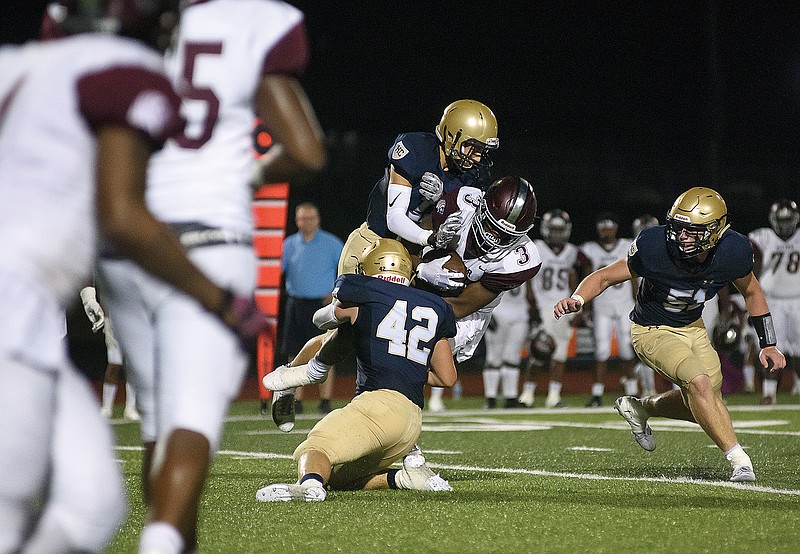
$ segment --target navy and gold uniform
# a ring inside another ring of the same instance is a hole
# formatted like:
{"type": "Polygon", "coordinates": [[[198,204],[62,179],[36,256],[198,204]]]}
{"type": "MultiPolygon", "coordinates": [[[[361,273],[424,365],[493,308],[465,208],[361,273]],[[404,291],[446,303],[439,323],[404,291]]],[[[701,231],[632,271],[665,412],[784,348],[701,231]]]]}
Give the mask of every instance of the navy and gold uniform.
{"type": "Polygon", "coordinates": [[[630,318],[633,322],[642,325],[660,325],[681,326],[690,324],[701,318],[704,302],[712,299],[718,291],[732,282],[749,274],[753,268],[753,250],[747,237],[730,229],[725,232],[704,263],[678,260],[668,255],[665,226],[657,226],[643,231],[630,247],[628,261],[630,270],[643,278],[637,294],[636,304],[630,318]]]}
{"type": "Polygon", "coordinates": [[[454,314],[451,307],[440,297],[431,293],[380,279],[358,275],[344,275],[338,278],[336,296],[343,304],[359,305],[359,316],[353,325],[356,341],[357,371],[356,388],[357,394],[380,389],[387,389],[400,392],[420,408],[424,407],[423,392],[427,377],[430,357],[434,346],[438,340],[455,336],[456,331],[454,314]]]}
{"type": "Polygon", "coordinates": [[[732,282],[749,274],[753,267],[753,250],[746,236],[729,229],[721,237],[705,261],[700,263],[695,260],[681,260],[669,255],[664,225],[644,230],[630,247],[628,262],[630,270],[643,278],[638,291],[635,307],[632,312],[632,343],[639,358],[664,376],[684,389],[699,374],[708,374],[715,389],[720,390],[722,379],[719,357],[713,348],[701,318],[704,303],[714,297],[720,289],[732,282]]]}
{"type": "MultiPolygon", "coordinates": [[[[491,184],[489,169],[484,165],[476,165],[465,171],[445,171],[440,162],[440,141],[433,133],[421,132],[412,132],[398,135],[388,153],[389,162],[397,172],[412,184],[411,200],[409,204],[409,214],[415,214],[423,200],[420,194],[419,183],[424,173],[429,172],[435,173],[444,183],[444,195],[463,186],[470,186],[484,190],[491,184]]],[[[370,192],[367,219],[367,227],[381,237],[394,236],[387,228],[387,208],[391,199],[387,199],[387,192],[389,181],[389,167],[387,166],[383,175],[370,192]]],[[[419,219],[423,213],[431,210],[427,209],[416,214],[415,219],[419,219]]]]}

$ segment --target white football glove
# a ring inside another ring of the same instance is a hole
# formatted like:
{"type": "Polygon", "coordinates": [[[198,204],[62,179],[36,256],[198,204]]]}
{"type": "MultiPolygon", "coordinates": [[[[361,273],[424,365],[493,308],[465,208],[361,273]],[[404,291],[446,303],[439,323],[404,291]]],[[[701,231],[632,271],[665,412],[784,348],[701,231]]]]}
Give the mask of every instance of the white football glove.
{"type": "Polygon", "coordinates": [[[99,331],[104,326],[105,320],[104,311],[96,299],[96,295],[94,287],[85,287],[80,293],[84,310],[89,320],[92,324],[92,331],[95,332],[99,331]]]}
{"type": "Polygon", "coordinates": [[[462,215],[460,211],[458,211],[447,217],[436,232],[434,236],[434,246],[438,249],[445,248],[462,227],[462,215]]]}
{"type": "Polygon", "coordinates": [[[420,195],[432,204],[436,203],[441,197],[443,193],[443,182],[435,173],[427,172],[423,174],[420,183],[420,195]]]}
{"type": "Polygon", "coordinates": [[[448,269],[444,268],[444,264],[449,260],[449,256],[445,256],[428,262],[422,262],[417,265],[417,276],[421,279],[429,283],[439,290],[445,291],[449,291],[465,287],[465,283],[463,282],[464,274],[460,272],[455,272],[448,269]]]}

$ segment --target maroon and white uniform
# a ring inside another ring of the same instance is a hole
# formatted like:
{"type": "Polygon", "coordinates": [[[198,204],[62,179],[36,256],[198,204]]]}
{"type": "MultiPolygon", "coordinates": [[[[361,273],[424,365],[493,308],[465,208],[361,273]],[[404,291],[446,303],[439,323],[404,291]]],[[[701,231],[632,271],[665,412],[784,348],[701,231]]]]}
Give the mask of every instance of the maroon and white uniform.
{"type": "MultiPolygon", "coordinates": [[[[256,90],[267,74],[297,74],[306,67],[307,45],[302,12],[287,4],[269,0],[216,0],[192,3],[182,11],[177,41],[166,57],[167,72],[182,98],[181,113],[188,119],[185,131],[151,159],[148,178],[147,203],[152,212],[176,229],[193,262],[216,283],[243,296],[251,296],[255,287],[256,261],[252,246],[252,216],[250,180],[252,172],[251,138],[256,90]]],[[[216,451],[230,401],[238,394],[247,366],[247,356],[235,334],[193,300],[123,260],[105,259],[101,264],[102,287],[128,367],[133,373],[141,419],[142,439],[147,442],[163,439],[176,429],[188,429],[204,435],[216,451]]]]}
{"type": "Polygon", "coordinates": [[[796,230],[791,236],[784,240],[770,228],[759,228],[748,234],[750,240],[760,252],[762,260],[759,282],[767,300],[775,325],[779,348],[788,355],[800,357],[800,229],[796,230]]]}
{"type": "Polygon", "coordinates": [[[449,215],[460,210],[463,218],[463,224],[457,237],[458,241],[455,251],[460,255],[467,268],[467,278],[469,282],[479,282],[488,290],[498,295],[494,300],[474,313],[457,320],[457,334],[450,342],[457,360],[462,362],[470,358],[474,353],[487,328],[493,310],[500,302],[504,292],[520,286],[537,274],[541,264],[539,253],[532,240],[526,236],[503,256],[498,259],[488,259],[477,250],[471,229],[471,225],[483,193],[479,189],[466,186],[459,189],[455,195],[446,195],[437,204],[433,216],[434,230],[449,215]]]}
{"type": "MultiPolygon", "coordinates": [[[[606,361],[610,356],[612,332],[616,331],[620,359],[629,360],[634,358],[630,335],[631,321],[629,317],[634,305],[633,286],[632,281],[625,281],[607,289],[592,301],[592,308],[595,344],[595,359],[599,361],[606,361]]],[[[580,248],[581,252],[590,260],[592,272],[626,257],[631,243],[631,239],[617,238],[614,243],[606,245],[595,241],[585,242],[580,248]]]]}
{"type": "Polygon", "coordinates": [[[97,226],[95,211],[96,137],[92,129],[101,124],[117,124],[143,131],[157,144],[181,126],[177,98],[162,73],[160,56],[135,42],[105,35],[83,35],[58,41],[0,48],[0,297],[0,445],[0,552],[19,551],[25,534],[31,532],[39,496],[49,488],[40,521],[25,544],[30,551],[40,551],[38,530],[60,525],[72,528],[63,550],[101,550],[116,531],[125,511],[125,496],[119,468],[113,456],[111,433],[101,416],[95,395],[69,362],[62,337],[64,310],[91,275],[96,251],[97,226]]]}
{"type": "Polygon", "coordinates": [[[568,242],[557,252],[550,247],[543,239],[535,239],[535,243],[540,254],[542,262],[542,267],[532,281],[532,285],[538,309],[542,328],[556,341],[556,348],[552,357],[554,361],[563,362],[567,359],[568,348],[573,332],[571,317],[563,317],[556,320],[552,315],[552,306],[561,299],[571,294],[570,275],[575,272],[578,261],[579,251],[576,245],[568,242]]]}

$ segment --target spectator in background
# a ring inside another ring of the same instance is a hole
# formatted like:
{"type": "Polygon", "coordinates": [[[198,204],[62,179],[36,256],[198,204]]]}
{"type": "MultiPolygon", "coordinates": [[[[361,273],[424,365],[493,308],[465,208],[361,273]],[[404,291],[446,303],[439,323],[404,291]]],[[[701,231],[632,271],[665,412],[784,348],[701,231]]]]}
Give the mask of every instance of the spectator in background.
{"type": "MultiPolygon", "coordinates": [[[[101,414],[107,418],[112,418],[117,388],[124,369],[122,353],[118,342],[113,333],[110,320],[97,300],[95,287],[87,286],[81,290],[80,295],[85,313],[92,324],[92,332],[103,330],[107,356],[107,363],[101,395],[101,414]]],[[[125,406],[123,412],[123,417],[128,420],[139,421],[140,417],[136,405],[134,388],[130,382],[126,382],[125,390],[125,406]]]]}
{"type": "MultiPolygon", "coordinates": [[[[178,99],[162,72],[162,56],[139,42],[100,33],[89,33],[46,44],[29,43],[22,47],[4,46],[0,51],[0,235],[0,501],[0,552],[101,552],[119,528],[126,510],[124,482],[112,448],[112,432],[102,417],[94,393],[67,358],[63,342],[64,312],[83,284],[90,279],[99,237],[123,256],[165,281],[240,334],[264,328],[253,302],[228,293],[198,270],[168,227],[150,213],[144,199],[146,169],[151,152],[183,128],[178,99]]],[[[47,13],[66,28],[97,29],[113,27],[133,36],[156,38],[165,6],[163,2],[131,3],[116,13],[90,14],[55,6],[47,13]],[[95,16],[104,15],[102,28],[95,16]]]]}
{"type": "MultiPolygon", "coordinates": [[[[320,228],[321,220],[317,206],[309,202],[303,202],[295,208],[295,223],[299,231],[285,238],[283,245],[281,268],[285,281],[286,299],[281,352],[283,359],[291,362],[310,338],[320,334],[320,330],[311,321],[316,310],[330,303],[332,299],[331,294],[337,275],[337,267],[344,243],[336,236],[320,228]]],[[[331,411],[330,402],[333,390],[334,374],[333,369],[325,382],[319,385],[320,390],[319,413],[325,414],[331,411]]],[[[302,388],[295,391],[295,413],[302,413],[302,388]]],[[[267,407],[262,403],[262,413],[267,413],[267,407]]]]}
{"type": "MultiPolygon", "coordinates": [[[[237,1],[182,2],[179,31],[165,59],[169,77],[182,94],[182,111],[188,120],[185,132],[169,142],[149,166],[147,204],[161,220],[169,223],[190,257],[219,284],[241,297],[252,298],[256,276],[256,259],[252,244],[253,223],[251,182],[289,182],[293,177],[319,170],[326,164],[324,136],[298,77],[309,60],[303,13],[287,3],[269,0],[237,1]],[[259,116],[276,144],[255,162],[250,154],[252,123],[259,116]]],[[[197,304],[176,290],[146,276],[122,260],[107,255],[101,262],[101,300],[114,319],[115,329],[136,389],[145,452],[143,472],[147,519],[139,544],[140,552],[196,552],[200,502],[213,457],[218,448],[230,402],[238,395],[248,364],[249,350],[226,328],[198,309],[197,304]]]]}
{"type": "MultiPolygon", "coordinates": [[[[631,344],[630,333],[631,321],[628,316],[633,307],[636,291],[636,283],[632,279],[627,282],[619,283],[592,302],[590,311],[592,320],[595,343],[595,379],[591,389],[591,397],[586,407],[602,406],[608,362],[611,352],[612,333],[617,337],[618,355],[622,368],[625,395],[633,395],[637,393],[638,384],[633,372],[635,357],[631,344]]],[[[615,213],[603,212],[597,215],[595,226],[598,240],[585,243],[579,248],[590,262],[590,271],[600,269],[626,256],[632,239],[618,238],[619,220],[615,213]]]]}
{"type": "MultiPolygon", "coordinates": [[[[768,217],[770,226],[751,231],[748,236],[754,248],[756,272],[776,323],[778,341],[786,352],[788,368],[795,379],[800,366],[800,233],[797,228],[800,223],[800,212],[795,201],[781,198],[772,204],[768,217]]],[[[780,373],[765,372],[762,384],[762,404],[768,405],[775,404],[780,373]]]]}

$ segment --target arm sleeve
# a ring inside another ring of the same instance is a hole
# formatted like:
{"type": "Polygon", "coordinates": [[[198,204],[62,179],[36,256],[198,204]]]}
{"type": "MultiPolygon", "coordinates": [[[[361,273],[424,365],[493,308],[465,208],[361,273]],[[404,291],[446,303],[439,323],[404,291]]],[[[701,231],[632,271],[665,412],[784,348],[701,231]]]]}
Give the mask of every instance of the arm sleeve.
{"type": "Polygon", "coordinates": [[[413,243],[423,245],[427,245],[432,231],[422,229],[417,225],[408,217],[407,212],[411,196],[411,188],[407,186],[390,183],[388,187],[387,226],[389,230],[404,239],[413,243]]]}

